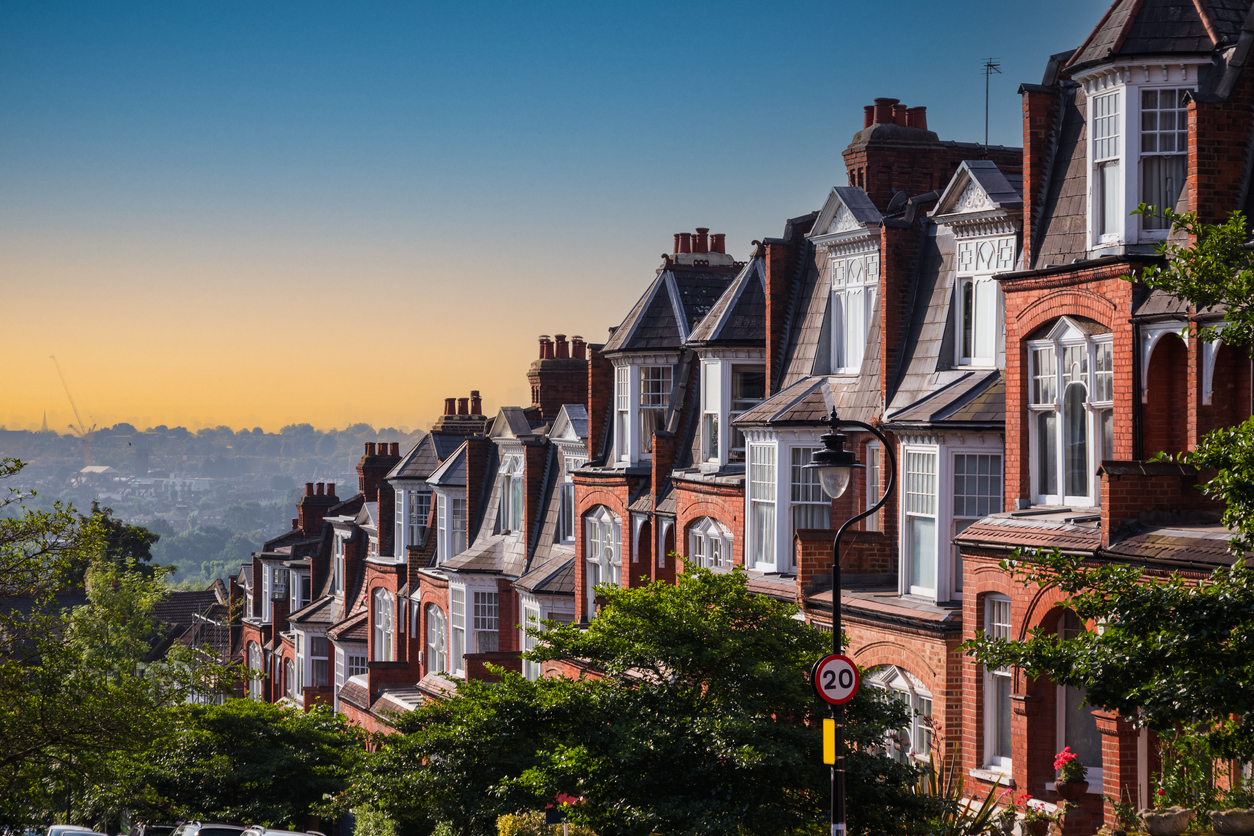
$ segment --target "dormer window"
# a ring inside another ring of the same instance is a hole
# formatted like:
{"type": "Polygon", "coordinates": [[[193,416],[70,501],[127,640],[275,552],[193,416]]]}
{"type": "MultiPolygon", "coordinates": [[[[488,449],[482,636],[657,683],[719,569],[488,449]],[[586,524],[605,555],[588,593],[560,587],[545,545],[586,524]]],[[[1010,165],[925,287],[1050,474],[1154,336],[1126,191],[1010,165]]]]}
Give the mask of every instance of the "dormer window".
{"type": "MultiPolygon", "coordinates": [[[[1141,90],[1142,201],[1159,209],[1170,208],[1174,209],[1187,175],[1187,152],[1188,134],[1187,111],[1187,89],[1141,90]]],[[[1160,215],[1141,218],[1144,229],[1167,231],[1167,221],[1160,215]]]]}
{"type": "Polygon", "coordinates": [[[1094,97],[1091,108],[1093,130],[1094,188],[1094,202],[1096,231],[1100,241],[1116,240],[1123,230],[1122,190],[1123,186],[1120,163],[1120,102],[1123,92],[1117,91],[1094,97]]]}
{"type": "Polygon", "coordinates": [[[672,365],[621,365],[616,368],[615,397],[615,452],[617,461],[631,464],[652,458],[653,433],[663,429],[672,386],[672,365]]]}
{"type": "Polygon", "coordinates": [[[761,402],[765,397],[765,367],[758,364],[736,364],[716,359],[702,362],[702,444],[703,458],[710,463],[743,462],[745,458],[745,442],[743,434],[731,424],[738,417],[761,402]]]}
{"type": "Polygon", "coordinates": [[[397,542],[400,546],[399,553],[403,556],[405,547],[419,545],[425,535],[427,525],[430,514],[431,496],[429,491],[408,490],[404,492],[404,534],[403,539],[398,533],[397,542]]]}
{"type": "Polygon", "coordinates": [[[522,455],[508,455],[503,457],[502,463],[499,469],[500,489],[500,502],[498,516],[498,528],[503,533],[522,531],[524,523],[524,465],[522,455]]]}
{"type": "Polygon", "coordinates": [[[575,455],[569,452],[563,452],[563,466],[562,481],[560,485],[559,541],[565,543],[573,543],[577,535],[575,523],[575,489],[572,473],[587,464],[587,455],[575,455]]]}
{"type": "Polygon", "coordinates": [[[333,539],[333,593],[342,594],[345,589],[345,540],[337,534],[333,539]]]}
{"type": "Polygon", "coordinates": [[[672,371],[669,366],[649,366],[640,368],[639,410],[640,414],[640,449],[642,458],[651,458],[654,433],[664,428],[665,411],[669,405],[672,371]]]}
{"type": "Polygon", "coordinates": [[[437,563],[444,563],[464,551],[467,545],[467,512],[466,499],[457,497],[450,498],[437,492],[437,537],[437,563]]]}
{"type": "Polygon", "coordinates": [[[1016,249],[1015,236],[992,237],[960,240],[957,247],[955,298],[956,327],[955,342],[957,364],[990,367],[998,365],[1002,335],[1002,305],[999,286],[993,277],[997,273],[1013,269],[1016,249]]]}
{"type": "Polygon", "coordinates": [[[830,259],[831,289],[831,368],[835,373],[856,373],[860,370],[865,352],[879,281],[879,252],[853,254],[833,254],[830,259]]]}

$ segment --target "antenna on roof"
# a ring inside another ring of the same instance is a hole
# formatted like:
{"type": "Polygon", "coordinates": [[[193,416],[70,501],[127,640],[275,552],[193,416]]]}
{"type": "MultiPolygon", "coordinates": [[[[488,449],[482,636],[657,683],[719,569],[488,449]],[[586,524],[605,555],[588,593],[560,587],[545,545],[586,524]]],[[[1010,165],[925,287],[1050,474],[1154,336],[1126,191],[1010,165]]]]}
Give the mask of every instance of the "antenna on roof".
{"type": "Polygon", "coordinates": [[[987,146],[989,142],[989,80],[992,73],[1001,74],[1000,64],[998,59],[990,57],[984,64],[982,68],[986,77],[985,138],[984,144],[987,146]]]}

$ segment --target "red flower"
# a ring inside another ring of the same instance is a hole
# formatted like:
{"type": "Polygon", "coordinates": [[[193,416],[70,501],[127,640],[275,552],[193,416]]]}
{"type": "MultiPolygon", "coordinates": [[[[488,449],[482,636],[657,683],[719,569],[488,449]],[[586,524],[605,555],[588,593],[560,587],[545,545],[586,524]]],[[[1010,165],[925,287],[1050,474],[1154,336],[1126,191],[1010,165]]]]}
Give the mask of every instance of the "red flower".
{"type": "Polygon", "coordinates": [[[1165,796],[1167,794],[1165,790],[1161,789],[1157,790],[1157,795],[1161,796],[1165,796]]]}
{"type": "Polygon", "coordinates": [[[1077,759],[1077,755],[1070,750],[1069,745],[1056,755],[1054,763],[1055,769],[1062,769],[1068,763],[1077,759]]]}

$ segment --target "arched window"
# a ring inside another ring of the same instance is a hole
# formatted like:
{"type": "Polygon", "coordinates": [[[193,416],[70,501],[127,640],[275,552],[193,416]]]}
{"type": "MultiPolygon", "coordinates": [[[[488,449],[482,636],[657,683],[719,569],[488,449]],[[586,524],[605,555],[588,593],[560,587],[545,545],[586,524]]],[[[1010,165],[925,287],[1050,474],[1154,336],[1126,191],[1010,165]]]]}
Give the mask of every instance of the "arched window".
{"type": "Polygon", "coordinates": [[[249,680],[248,687],[249,695],[255,699],[262,699],[262,685],[261,678],[265,672],[263,656],[259,644],[250,641],[247,646],[247,666],[254,675],[249,680]]]}
{"type": "Polygon", "coordinates": [[[375,661],[394,661],[394,652],[393,639],[394,634],[393,601],[392,596],[384,589],[376,589],[373,595],[373,644],[375,661]]]}
{"type": "Polygon", "coordinates": [[[886,735],[886,753],[899,762],[906,763],[912,759],[927,760],[932,746],[932,694],[917,677],[902,668],[890,664],[872,670],[867,677],[870,684],[888,691],[906,707],[910,716],[909,724],[902,729],[889,731],[886,735]]]}
{"type": "Polygon", "coordinates": [[[443,613],[434,603],[426,606],[427,627],[426,648],[427,673],[448,671],[447,640],[447,630],[446,621],[443,613]]]}
{"type": "Polygon", "coordinates": [[[726,569],[731,567],[733,536],[731,531],[719,521],[709,517],[700,519],[689,528],[689,556],[697,565],[712,569],[726,569]]]}
{"type": "Polygon", "coordinates": [[[1038,504],[1092,506],[1099,504],[1099,491],[1095,473],[1102,460],[1113,456],[1113,338],[1108,329],[1092,321],[1062,317],[1042,339],[1028,341],[1030,386],[1029,397],[1033,501],[1038,504]]]}
{"type": "Polygon", "coordinates": [[[589,614],[596,611],[596,586],[602,583],[620,585],[621,557],[621,521],[604,506],[599,506],[585,517],[587,544],[586,556],[588,609],[589,614]]]}

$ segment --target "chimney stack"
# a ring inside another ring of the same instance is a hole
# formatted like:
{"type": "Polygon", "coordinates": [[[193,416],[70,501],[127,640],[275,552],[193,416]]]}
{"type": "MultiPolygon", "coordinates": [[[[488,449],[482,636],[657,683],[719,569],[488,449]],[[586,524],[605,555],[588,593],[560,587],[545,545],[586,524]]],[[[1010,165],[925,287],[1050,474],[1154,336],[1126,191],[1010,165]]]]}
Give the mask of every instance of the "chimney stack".
{"type": "Polygon", "coordinates": [[[696,253],[709,253],[708,240],[709,228],[696,228],[695,240],[693,250],[696,253]]]}
{"type": "Polygon", "coordinates": [[[445,398],[444,415],[455,415],[455,398],[445,398]]]}
{"type": "Polygon", "coordinates": [[[712,234],[710,237],[710,252],[724,254],[725,252],[725,234],[712,234]]]}
{"type": "Polygon", "coordinates": [[[314,495],[320,496],[324,495],[325,484],[321,482],[317,482],[315,488],[316,486],[316,494],[314,495]]]}
{"type": "Polygon", "coordinates": [[[469,411],[468,406],[469,402],[469,398],[457,398],[457,415],[468,415],[469,411]]]}
{"type": "Polygon", "coordinates": [[[297,530],[299,527],[299,522],[298,518],[292,518],[292,530],[297,530]]]}
{"type": "Polygon", "coordinates": [[[336,498],[336,494],[335,491],[336,483],[331,482],[327,483],[326,492],[327,496],[332,498],[336,498]]]}
{"type": "Polygon", "coordinates": [[[575,359],[586,360],[586,344],[581,336],[576,335],[571,337],[572,355],[575,359]]]}
{"type": "Polygon", "coordinates": [[[556,359],[569,359],[570,355],[569,350],[569,343],[567,342],[566,335],[560,334],[555,334],[556,348],[556,359]]]}
{"type": "Polygon", "coordinates": [[[889,124],[893,122],[893,106],[899,103],[900,100],[892,98],[875,98],[873,108],[873,124],[889,124]]]}
{"type": "Polygon", "coordinates": [[[482,403],[479,390],[472,390],[470,394],[470,407],[472,415],[482,415],[482,403]]]}
{"type": "Polygon", "coordinates": [[[539,338],[539,359],[551,359],[553,356],[553,347],[551,338],[547,335],[541,335],[539,338]]]}
{"type": "Polygon", "coordinates": [[[305,483],[305,496],[314,496],[314,483],[305,483]]]}
{"type": "Polygon", "coordinates": [[[906,112],[907,126],[927,130],[926,106],[915,107],[908,108],[906,112]]]}
{"type": "Polygon", "coordinates": [[[900,126],[907,126],[907,106],[900,104],[894,104],[892,108],[892,118],[894,123],[900,126]]]}
{"type": "Polygon", "coordinates": [[[685,233],[679,233],[680,244],[677,252],[682,253],[690,253],[693,251],[692,246],[692,233],[683,232],[685,233]]]}
{"type": "Polygon", "coordinates": [[[681,250],[680,233],[674,233],[674,240],[673,253],[679,253],[681,250]]]}

